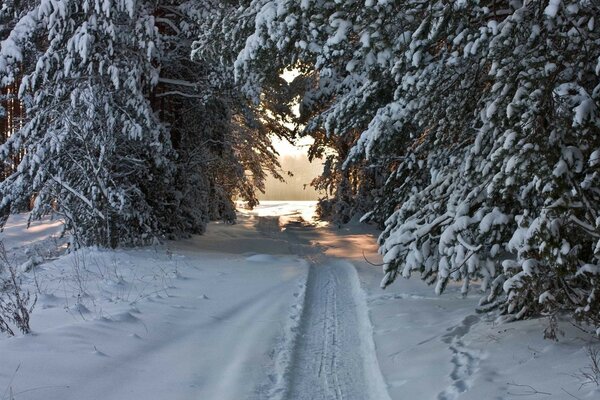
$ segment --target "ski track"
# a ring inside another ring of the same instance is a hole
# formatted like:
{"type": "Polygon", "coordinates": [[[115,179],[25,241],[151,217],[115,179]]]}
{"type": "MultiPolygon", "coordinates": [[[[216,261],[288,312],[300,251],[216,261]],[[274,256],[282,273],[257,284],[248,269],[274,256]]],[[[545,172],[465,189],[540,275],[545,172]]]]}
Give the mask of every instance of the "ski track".
{"type": "Polygon", "coordinates": [[[350,288],[348,265],[330,262],[323,264],[313,264],[309,273],[306,292],[305,304],[292,366],[293,373],[287,397],[289,399],[339,400],[344,399],[368,399],[369,395],[365,391],[365,376],[360,355],[360,340],[355,329],[358,325],[354,301],[350,288]]]}
{"type": "MultiPolygon", "coordinates": [[[[287,390],[283,398],[287,400],[384,400],[389,398],[374,352],[371,323],[369,319],[364,296],[355,267],[347,261],[324,256],[321,248],[311,245],[311,230],[296,222],[287,223],[284,231],[289,243],[290,251],[304,257],[310,264],[304,296],[303,310],[297,331],[290,368],[291,373],[289,378],[287,390]]],[[[265,222],[262,227],[274,227],[265,222]]],[[[271,236],[268,232],[262,231],[266,235],[271,236]]]]}

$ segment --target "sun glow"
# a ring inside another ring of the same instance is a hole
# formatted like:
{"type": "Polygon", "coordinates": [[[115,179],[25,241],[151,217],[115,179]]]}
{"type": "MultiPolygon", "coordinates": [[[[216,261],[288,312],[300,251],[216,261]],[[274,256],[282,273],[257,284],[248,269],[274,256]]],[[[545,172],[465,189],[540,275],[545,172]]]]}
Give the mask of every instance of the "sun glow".
{"type": "Polygon", "coordinates": [[[288,156],[307,156],[308,150],[314,141],[312,137],[305,137],[298,139],[294,145],[286,140],[274,137],[272,141],[273,145],[275,149],[281,157],[288,156]]]}
{"type": "MultiPolygon", "coordinates": [[[[286,182],[282,182],[272,177],[267,178],[265,193],[258,196],[259,200],[277,200],[313,201],[321,197],[319,193],[312,188],[310,184],[322,171],[321,160],[315,160],[311,163],[308,159],[308,151],[310,147],[314,142],[313,138],[308,136],[296,139],[293,144],[287,140],[271,135],[271,141],[272,145],[279,155],[279,161],[281,165],[281,174],[284,178],[286,182]]],[[[296,77],[300,75],[300,71],[296,69],[286,69],[280,76],[289,83],[293,81],[296,77]]],[[[299,105],[294,105],[294,111],[298,116],[299,110],[299,105]]]]}

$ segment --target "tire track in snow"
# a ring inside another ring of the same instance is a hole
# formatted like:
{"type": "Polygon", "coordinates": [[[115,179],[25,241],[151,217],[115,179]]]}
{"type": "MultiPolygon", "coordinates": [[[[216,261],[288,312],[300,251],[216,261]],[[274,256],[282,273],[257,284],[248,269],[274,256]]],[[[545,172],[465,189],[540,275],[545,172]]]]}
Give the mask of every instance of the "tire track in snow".
{"type": "MultiPolygon", "coordinates": [[[[255,398],[251,388],[239,386],[231,383],[245,381],[251,364],[257,371],[266,368],[260,362],[268,362],[261,353],[265,346],[261,343],[269,331],[268,325],[282,314],[280,300],[298,287],[298,279],[291,277],[289,281],[267,286],[253,294],[232,302],[230,306],[207,316],[200,306],[196,309],[171,308],[169,318],[179,323],[168,323],[167,334],[161,334],[143,339],[143,344],[136,351],[113,354],[103,366],[103,380],[93,379],[84,386],[72,388],[72,398],[91,398],[90,393],[103,393],[106,399],[141,398],[167,398],[154,393],[149,397],[145,387],[160,382],[190,386],[189,394],[194,393],[194,397],[185,398],[232,400],[255,398]],[[202,359],[208,356],[195,348],[202,342],[213,342],[216,355],[220,355],[219,370],[209,371],[209,363],[202,359]],[[166,381],[163,375],[147,377],[146,366],[165,365],[164,374],[169,376],[166,381]],[[193,375],[199,371],[207,377],[200,382],[195,382],[193,375]]],[[[163,307],[169,307],[167,300],[163,307]]]]}
{"type": "Polygon", "coordinates": [[[328,257],[323,254],[324,248],[314,244],[319,237],[319,231],[308,225],[301,218],[281,225],[279,218],[259,217],[256,227],[258,232],[266,238],[285,239],[290,252],[307,260],[310,266],[306,282],[295,309],[298,313],[295,326],[291,330],[293,336],[283,339],[287,346],[279,357],[278,381],[268,400],[390,400],[376,356],[372,329],[365,298],[356,269],[351,263],[339,258],[328,257]]]}
{"type": "Polygon", "coordinates": [[[376,362],[368,318],[357,275],[353,265],[347,262],[320,257],[312,262],[308,276],[302,318],[300,323],[291,365],[287,392],[284,398],[290,400],[369,400],[381,400],[389,398],[376,362]]]}

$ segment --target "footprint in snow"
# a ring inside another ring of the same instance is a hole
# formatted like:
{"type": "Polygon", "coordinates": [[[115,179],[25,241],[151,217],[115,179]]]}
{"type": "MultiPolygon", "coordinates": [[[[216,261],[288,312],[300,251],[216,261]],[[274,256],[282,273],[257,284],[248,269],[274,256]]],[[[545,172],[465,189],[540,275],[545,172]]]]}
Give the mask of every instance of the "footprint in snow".
{"type": "Polygon", "coordinates": [[[438,400],[456,400],[461,393],[468,391],[471,385],[470,379],[475,372],[481,359],[479,353],[469,348],[462,340],[470,331],[473,325],[480,321],[479,316],[471,315],[464,318],[462,322],[458,325],[448,329],[448,333],[441,338],[443,342],[449,344],[449,349],[452,353],[451,362],[452,366],[452,370],[449,377],[452,382],[451,385],[438,395],[438,400]]]}

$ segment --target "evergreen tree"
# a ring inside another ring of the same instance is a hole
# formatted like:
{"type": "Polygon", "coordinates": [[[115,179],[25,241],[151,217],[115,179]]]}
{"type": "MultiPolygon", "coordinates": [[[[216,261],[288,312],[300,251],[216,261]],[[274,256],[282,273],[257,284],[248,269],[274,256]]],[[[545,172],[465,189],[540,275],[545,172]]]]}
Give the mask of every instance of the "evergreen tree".
{"type": "Polygon", "coordinates": [[[167,132],[152,111],[147,95],[158,79],[158,71],[154,65],[157,59],[160,38],[154,25],[151,8],[145,3],[124,0],[104,1],[53,1],[41,0],[16,25],[0,51],[0,71],[4,84],[9,83],[19,71],[26,50],[33,49],[38,53],[36,65],[22,65],[24,75],[19,94],[26,105],[28,118],[22,128],[0,147],[1,158],[6,162],[16,153],[23,153],[23,159],[15,172],[0,184],[1,207],[4,215],[35,196],[31,217],[36,218],[53,210],[61,214],[77,245],[100,244],[106,246],[144,242],[159,229],[155,208],[160,208],[162,195],[167,188],[173,168],[169,159],[171,150],[167,132]]]}
{"type": "Polygon", "coordinates": [[[356,199],[372,210],[365,217],[386,226],[379,241],[385,262],[384,287],[400,275],[407,277],[417,271],[441,293],[450,280],[462,281],[464,293],[475,280],[488,292],[481,306],[501,308],[511,318],[570,309],[579,318],[598,324],[599,225],[598,212],[597,154],[600,122],[598,118],[600,32],[597,27],[600,10],[594,0],[497,2],[474,0],[457,2],[319,1],[277,1],[257,0],[223,13],[228,28],[243,46],[236,50],[235,72],[250,96],[258,96],[274,74],[291,65],[298,66],[308,80],[301,103],[308,132],[322,145],[339,150],[327,161],[325,174],[315,183],[336,193],[338,206],[322,205],[339,216],[361,208],[347,206],[358,192],[374,195],[375,205],[367,197],[356,199]],[[353,191],[352,175],[357,176],[359,189],[353,191]],[[374,170],[374,179],[367,179],[369,170],[374,170]],[[278,54],[274,63],[265,61],[278,54]]]}
{"type": "Polygon", "coordinates": [[[202,16],[206,15],[208,2],[173,0],[152,1],[110,0],[62,1],[32,0],[4,4],[1,13],[3,40],[0,55],[0,75],[3,87],[18,86],[20,100],[25,105],[27,118],[0,148],[1,159],[11,172],[15,161],[24,158],[0,185],[2,215],[21,210],[34,198],[32,220],[55,211],[65,219],[65,229],[72,233],[74,244],[111,246],[143,243],[163,234],[174,236],[202,232],[206,223],[214,219],[235,220],[235,199],[240,198],[256,205],[256,190],[263,190],[267,172],[279,177],[277,158],[267,133],[289,134],[278,116],[267,115],[262,109],[247,102],[233,83],[233,75],[220,65],[190,59],[192,41],[202,30],[202,16]]]}
{"type": "MultiPolygon", "coordinates": [[[[425,151],[428,174],[423,186],[399,198],[400,209],[392,214],[380,240],[387,264],[384,285],[389,284],[400,270],[405,277],[415,269],[436,284],[440,293],[450,279],[462,281],[465,292],[471,280],[482,279],[483,288],[491,291],[481,303],[498,306],[512,318],[571,309],[577,317],[599,324],[595,296],[598,285],[593,266],[599,264],[596,256],[597,228],[594,207],[597,188],[592,181],[594,165],[590,158],[598,143],[597,95],[598,91],[597,62],[588,49],[598,49],[600,44],[593,22],[600,11],[586,1],[560,5],[551,2],[544,7],[530,2],[522,4],[515,2],[505,9],[488,7],[476,2],[466,4],[454,18],[455,12],[440,10],[438,21],[430,26],[444,26],[444,45],[428,49],[425,69],[442,72],[421,76],[416,82],[427,82],[433,91],[423,97],[434,100],[425,110],[425,118],[418,118],[428,134],[418,146],[433,144],[425,151]]],[[[423,108],[410,109],[412,122],[423,108]]],[[[366,143],[373,143],[373,133],[365,132],[366,143]]],[[[413,177],[403,172],[405,182],[413,177]]]]}

